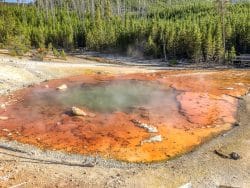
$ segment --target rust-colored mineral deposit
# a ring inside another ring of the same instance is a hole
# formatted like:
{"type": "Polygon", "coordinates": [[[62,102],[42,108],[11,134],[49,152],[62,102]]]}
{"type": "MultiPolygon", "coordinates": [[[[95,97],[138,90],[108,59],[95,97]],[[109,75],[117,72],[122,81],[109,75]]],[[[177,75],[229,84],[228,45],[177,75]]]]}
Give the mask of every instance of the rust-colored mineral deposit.
{"type": "Polygon", "coordinates": [[[230,129],[236,120],[238,97],[245,95],[248,91],[250,86],[250,71],[201,71],[185,71],[168,71],[146,74],[134,74],[117,76],[97,75],[86,75],[51,81],[15,92],[12,96],[7,96],[0,98],[0,104],[6,104],[6,108],[0,109],[0,117],[9,117],[0,121],[0,136],[12,140],[34,145],[44,149],[54,149],[72,153],[78,153],[86,155],[94,155],[132,162],[151,162],[169,159],[189,151],[206,140],[222,132],[230,129]],[[130,84],[124,87],[133,87],[134,81],[143,83],[137,87],[142,87],[139,94],[132,88],[125,89],[126,97],[122,95],[119,86],[117,91],[108,91],[123,81],[130,84]],[[75,116],[69,111],[74,105],[86,112],[86,116],[75,116]],[[107,100],[112,97],[111,103],[97,99],[101,92],[107,100]],[[67,90],[59,92],[56,88],[64,84],[67,85],[67,90]],[[152,84],[160,89],[148,89],[147,84],[152,84]],[[67,94],[80,100],[68,101],[67,94]],[[80,95],[75,88],[82,88],[80,95]],[[80,97],[90,97],[82,101],[80,97]],[[115,93],[119,90],[120,94],[116,97],[115,93]],[[107,111],[103,108],[103,104],[107,107],[107,111]],[[109,82],[115,85],[109,86],[109,82]],[[88,100],[93,100],[91,104],[88,100]]]}

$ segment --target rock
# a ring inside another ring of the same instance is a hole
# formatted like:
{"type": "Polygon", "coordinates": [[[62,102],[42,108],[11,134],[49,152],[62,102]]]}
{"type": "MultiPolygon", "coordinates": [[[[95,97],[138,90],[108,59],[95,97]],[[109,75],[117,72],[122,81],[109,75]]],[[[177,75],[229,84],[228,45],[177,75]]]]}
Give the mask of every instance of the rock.
{"type": "Polygon", "coordinates": [[[0,120],[4,120],[2,121],[7,120],[9,119],[9,118],[5,116],[0,116],[0,120]]]}
{"type": "Polygon", "coordinates": [[[71,111],[72,109],[72,114],[76,116],[87,116],[87,113],[86,113],[82,110],[76,107],[72,107],[71,111]]]}
{"type": "Polygon", "coordinates": [[[226,159],[230,159],[237,160],[241,158],[241,157],[238,153],[234,152],[232,152],[232,153],[228,155],[224,154],[220,151],[216,150],[214,150],[214,153],[221,157],[222,158],[226,159]]]}
{"type": "Polygon", "coordinates": [[[178,188],[192,188],[192,183],[189,182],[189,183],[183,185],[178,188]]]}
{"type": "Polygon", "coordinates": [[[12,133],[8,133],[7,137],[8,136],[11,137],[12,135],[12,133]]]}
{"type": "Polygon", "coordinates": [[[10,130],[6,129],[2,129],[2,131],[6,132],[10,132],[10,130]]]}
{"type": "Polygon", "coordinates": [[[237,122],[236,122],[232,125],[235,127],[237,127],[241,125],[237,122]]]}
{"type": "Polygon", "coordinates": [[[158,133],[158,132],[157,128],[151,125],[145,124],[146,123],[142,123],[139,121],[135,120],[131,120],[131,122],[132,122],[137,126],[144,129],[149,133],[158,133]]]}
{"type": "Polygon", "coordinates": [[[57,122],[56,125],[59,126],[63,124],[61,122],[57,122]]]}
{"type": "Polygon", "coordinates": [[[139,126],[145,129],[150,133],[157,133],[158,132],[157,128],[150,125],[144,124],[144,123],[139,126]]]}
{"type": "Polygon", "coordinates": [[[238,153],[234,152],[233,151],[230,155],[229,153],[230,158],[234,160],[237,160],[241,158],[241,157],[238,153]]]}
{"type": "Polygon", "coordinates": [[[223,137],[226,137],[227,135],[227,133],[222,134],[223,137]]]}
{"type": "MultiPolygon", "coordinates": [[[[34,87],[34,84],[30,84],[29,83],[28,88],[34,87]]],[[[25,87],[25,85],[22,86],[25,87]]]]}
{"type": "Polygon", "coordinates": [[[162,136],[161,135],[157,135],[157,136],[150,137],[149,139],[145,140],[142,141],[141,144],[142,145],[146,143],[153,143],[158,142],[162,142],[162,136]]]}
{"type": "Polygon", "coordinates": [[[60,86],[55,89],[60,90],[62,91],[67,89],[68,88],[66,84],[64,84],[60,86]]]}
{"type": "Polygon", "coordinates": [[[0,107],[0,109],[6,109],[6,105],[5,104],[1,104],[0,107]]]}

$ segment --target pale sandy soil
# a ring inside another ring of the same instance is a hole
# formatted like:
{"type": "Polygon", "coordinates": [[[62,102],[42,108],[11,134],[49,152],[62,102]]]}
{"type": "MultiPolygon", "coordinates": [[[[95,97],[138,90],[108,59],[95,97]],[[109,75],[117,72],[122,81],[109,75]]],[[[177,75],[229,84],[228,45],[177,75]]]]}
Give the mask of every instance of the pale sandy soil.
{"type": "Polygon", "coordinates": [[[75,75],[79,75],[87,73],[97,73],[101,72],[107,74],[118,74],[143,72],[151,72],[155,70],[149,70],[144,68],[124,66],[117,65],[113,65],[101,63],[91,61],[80,58],[72,57],[68,57],[66,61],[47,61],[43,62],[28,60],[28,58],[24,57],[21,59],[16,57],[12,57],[1,53],[0,49],[0,94],[6,93],[8,91],[13,91],[19,88],[27,86],[34,83],[38,83],[46,80],[65,77],[75,75]]]}
{"type": "MultiPolygon", "coordinates": [[[[191,181],[193,187],[218,187],[221,185],[246,188],[250,187],[250,95],[248,94],[241,102],[239,109],[239,116],[240,126],[235,128],[226,134],[222,135],[203,145],[194,151],[190,153],[173,160],[150,165],[142,165],[134,164],[130,165],[113,161],[98,160],[97,165],[93,158],[71,155],[66,154],[54,151],[41,151],[31,146],[24,145],[17,143],[12,143],[2,140],[0,142],[0,187],[96,187],[171,187],[176,188],[191,181]],[[242,158],[238,160],[223,159],[213,153],[214,149],[220,149],[227,154],[234,151],[240,154],[242,158]],[[94,167],[82,167],[81,165],[88,163],[94,164],[94,167]]],[[[0,55],[0,94],[13,91],[17,89],[34,83],[38,83],[45,80],[73,75],[77,75],[90,72],[102,72],[116,74],[139,72],[146,72],[153,71],[147,69],[134,67],[114,66],[87,61],[80,59],[72,59],[72,63],[60,62],[55,63],[49,62],[36,62],[0,55]]]]}

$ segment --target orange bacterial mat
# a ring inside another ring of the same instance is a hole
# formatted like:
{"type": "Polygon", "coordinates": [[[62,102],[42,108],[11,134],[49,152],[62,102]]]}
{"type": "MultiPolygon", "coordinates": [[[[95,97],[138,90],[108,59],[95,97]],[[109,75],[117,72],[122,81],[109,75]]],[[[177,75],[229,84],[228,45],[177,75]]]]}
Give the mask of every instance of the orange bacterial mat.
{"type": "Polygon", "coordinates": [[[0,136],[12,140],[34,145],[44,149],[52,149],[87,155],[98,156],[131,162],[151,162],[169,159],[189,151],[206,140],[222,132],[230,129],[235,122],[238,102],[237,98],[247,93],[250,86],[250,71],[187,71],[168,71],[146,74],[133,74],[117,76],[97,74],[79,76],[45,82],[16,92],[11,95],[0,97],[0,104],[0,136]],[[80,108],[88,115],[85,116],[75,116],[70,112],[73,106],[80,108]],[[68,87],[63,92],[55,89],[65,83],[68,87]]]}

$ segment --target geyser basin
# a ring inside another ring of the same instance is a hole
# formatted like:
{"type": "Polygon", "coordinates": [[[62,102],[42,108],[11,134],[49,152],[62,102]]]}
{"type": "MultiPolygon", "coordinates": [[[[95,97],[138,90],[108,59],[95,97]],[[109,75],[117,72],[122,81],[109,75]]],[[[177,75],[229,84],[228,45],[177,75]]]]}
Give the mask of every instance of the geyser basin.
{"type": "Polygon", "coordinates": [[[236,119],[237,103],[237,97],[243,95],[247,92],[250,83],[249,72],[228,71],[220,72],[205,72],[201,73],[194,71],[171,71],[163,73],[147,74],[137,74],[115,77],[103,75],[87,75],[59,80],[55,80],[19,91],[12,96],[2,97],[0,101],[7,104],[7,108],[0,110],[0,116],[9,118],[0,121],[0,135],[3,137],[38,146],[45,149],[53,149],[88,155],[95,155],[133,162],[150,162],[169,159],[190,150],[209,138],[231,128],[236,119]],[[86,112],[87,116],[79,117],[69,113],[72,106],[77,106],[86,112]],[[68,84],[68,90],[58,92],[55,88],[62,84],[68,84]]]}

